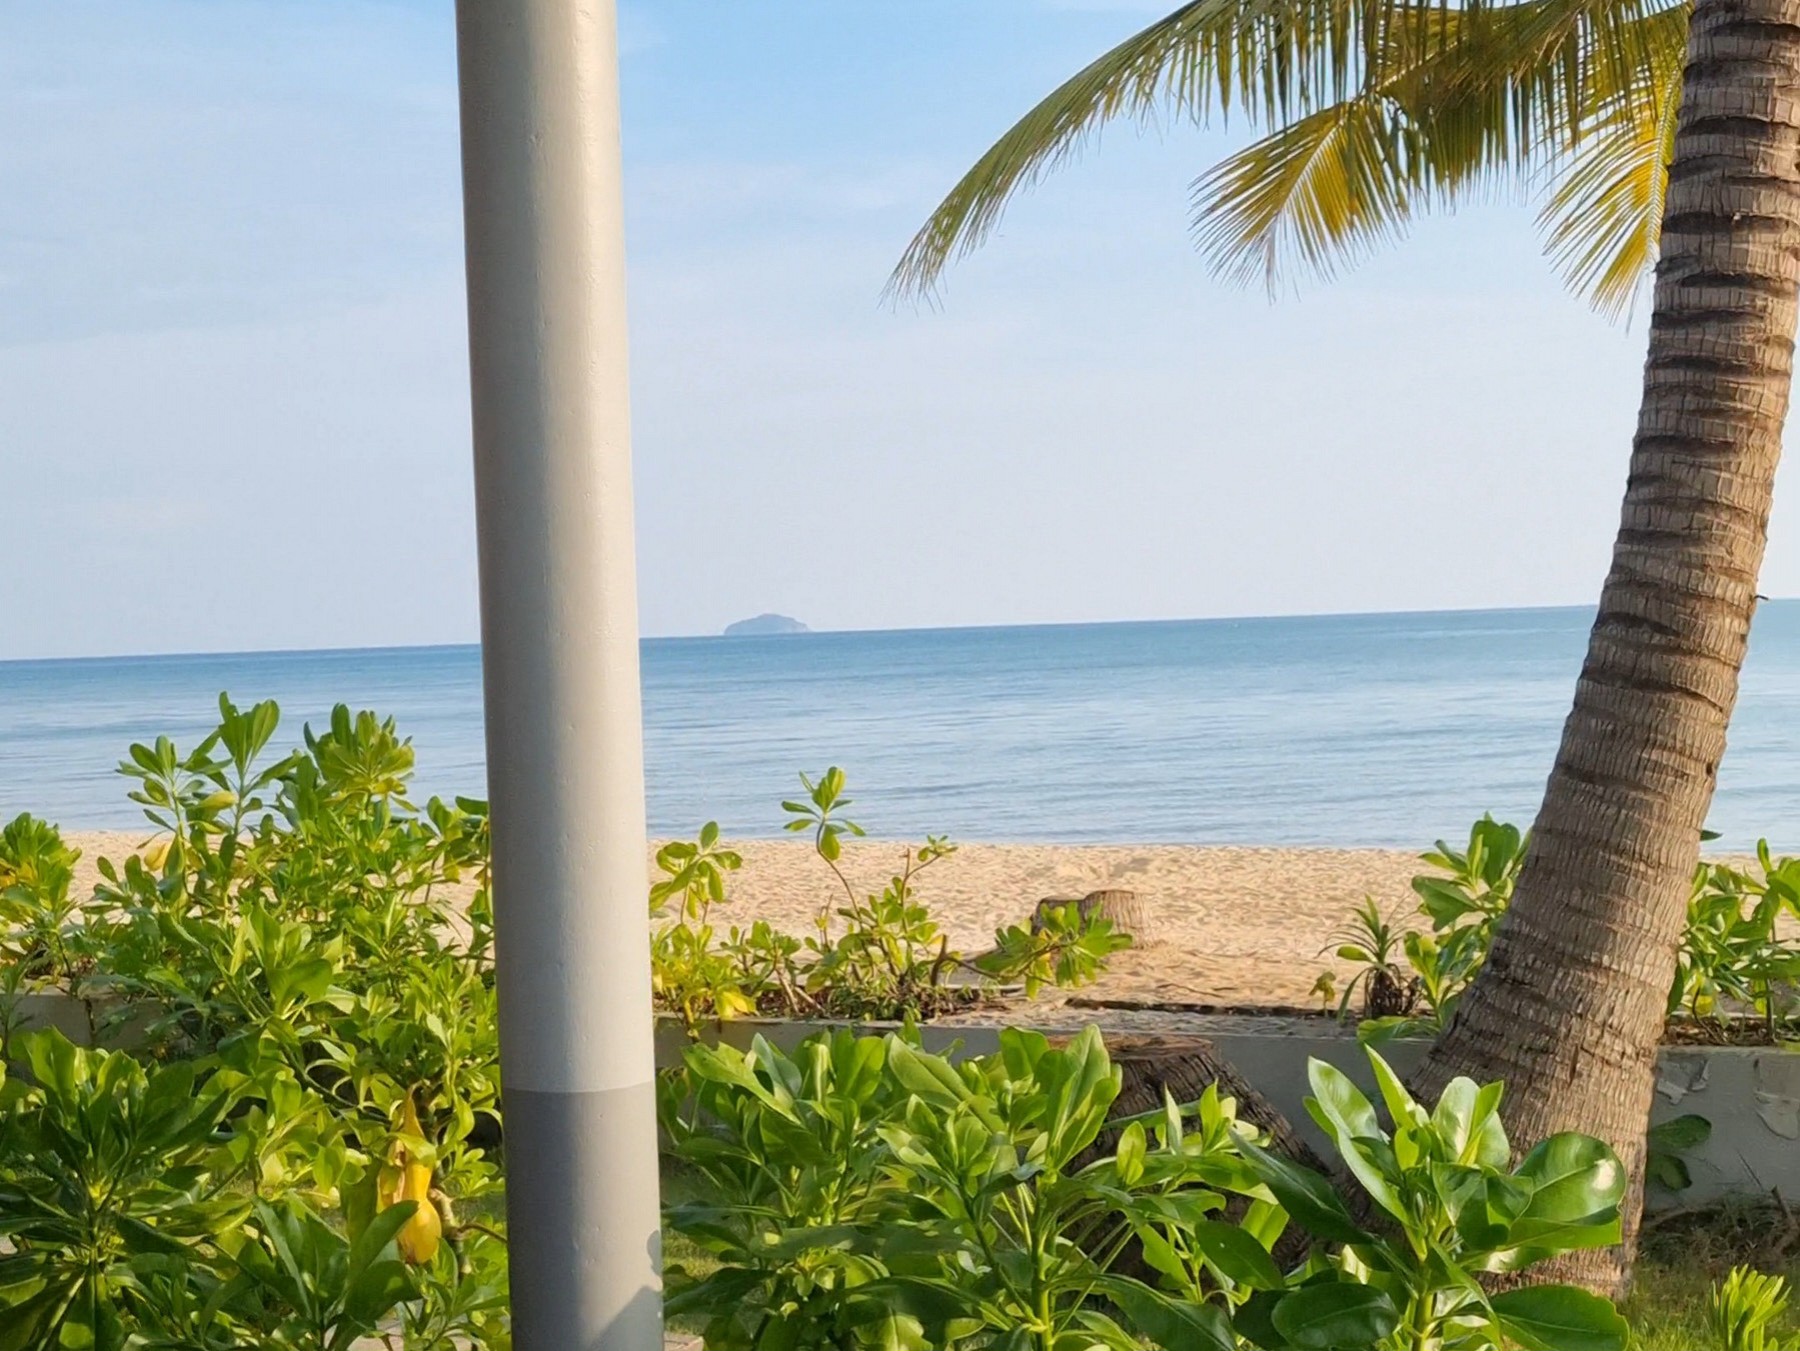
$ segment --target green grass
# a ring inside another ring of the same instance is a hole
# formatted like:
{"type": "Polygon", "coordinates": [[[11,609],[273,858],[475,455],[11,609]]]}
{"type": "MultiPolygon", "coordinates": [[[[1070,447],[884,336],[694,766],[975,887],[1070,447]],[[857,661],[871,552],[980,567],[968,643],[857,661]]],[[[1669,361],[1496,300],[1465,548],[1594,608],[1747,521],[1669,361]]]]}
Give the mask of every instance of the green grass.
{"type": "MultiPolygon", "coordinates": [[[[1788,1277],[1790,1285],[1800,1282],[1800,1226],[1773,1203],[1724,1204],[1695,1214],[1676,1216],[1650,1225],[1643,1238],[1632,1293],[1622,1308],[1636,1332],[1638,1351],[1717,1351],[1706,1321],[1711,1288],[1737,1264],[1788,1277]]],[[[1785,1328],[1790,1334],[1800,1326],[1791,1311],[1785,1328]]]]}
{"type": "MultiPolygon", "coordinates": [[[[665,1206],[704,1199],[704,1182],[700,1176],[671,1155],[664,1153],[661,1157],[660,1181],[662,1201],[665,1206]]],[[[683,1236],[665,1229],[662,1236],[664,1264],[678,1262],[695,1277],[710,1272],[716,1264],[711,1257],[683,1236]]],[[[697,1318],[673,1318],[668,1325],[671,1331],[698,1335],[702,1330],[702,1321],[697,1318]]]]}

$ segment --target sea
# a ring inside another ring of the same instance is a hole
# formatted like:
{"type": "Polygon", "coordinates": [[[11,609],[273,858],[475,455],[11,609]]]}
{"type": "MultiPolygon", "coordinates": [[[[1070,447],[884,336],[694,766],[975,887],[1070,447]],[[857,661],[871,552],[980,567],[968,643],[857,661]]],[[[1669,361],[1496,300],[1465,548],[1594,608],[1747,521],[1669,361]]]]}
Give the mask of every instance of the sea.
{"type": "MultiPolygon", "coordinates": [[[[778,836],[801,775],[841,766],[854,804],[846,813],[876,837],[1000,841],[1126,842],[1427,848],[1436,838],[1459,838],[1484,811],[1526,825],[1535,811],[1568,707],[1593,611],[1581,608],[1533,609],[652,639],[642,642],[648,816],[654,835],[690,835],[709,820],[736,837],[778,836]]],[[[417,748],[417,796],[485,793],[479,648],[450,646],[0,662],[0,818],[28,811],[74,829],[143,827],[117,766],[132,744],[166,734],[186,749],[212,728],[221,691],[241,704],[274,698],[284,715],[275,745],[294,745],[339,702],[393,716],[417,748]]],[[[1734,850],[1767,836],[1777,848],[1800,848],[1800,601],[1772,601],[1760,607],[1711,824],[1734,850]]]]}

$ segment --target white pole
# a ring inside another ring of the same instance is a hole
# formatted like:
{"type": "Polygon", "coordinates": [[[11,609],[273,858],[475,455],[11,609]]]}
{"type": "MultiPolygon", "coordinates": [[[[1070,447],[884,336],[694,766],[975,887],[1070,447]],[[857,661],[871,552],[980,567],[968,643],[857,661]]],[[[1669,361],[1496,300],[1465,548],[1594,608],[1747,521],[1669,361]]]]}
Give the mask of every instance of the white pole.
{"type": "Polygon", "coordinates": [[[652,1035],[645,888],[645,828],[629,429],[616,36],[613,0],[457,0],[457,22],[489,792],[491,801],[514,1338],[518,1351],[660,1351],[662,1343],[652,1035]]]}

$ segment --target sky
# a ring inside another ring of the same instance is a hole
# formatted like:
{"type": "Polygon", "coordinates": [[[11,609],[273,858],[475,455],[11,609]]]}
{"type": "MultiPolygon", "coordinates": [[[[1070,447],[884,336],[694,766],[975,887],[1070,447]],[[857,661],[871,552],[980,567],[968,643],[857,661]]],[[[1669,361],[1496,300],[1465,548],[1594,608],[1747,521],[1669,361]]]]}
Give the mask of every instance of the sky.
{"type": "MultiPolygon", "coordinates": [[[[1241,128],[1118,128],[1012,208],[991,244],[952,270],[935,306],[883,304],[882,283],[910,235],[961,171],[1039,95],[1157,13],[1136,0],[624,0],[620,16],[641,613],[646,635],[706,633],[763,610],[792,614],[816,628],[872,628],[1590,603],[1604,574],[1636,411],[1645,326],[1608,323],[1563,291],[1541,254],[1529,204],[1503,201],[1434,221],[1345,277],[1271,298],[1217,282],[1190,246],[1188,184],[1244,138],[1241,128]]],[[[464,642],[477,639],[452,22],[447,0],[0,0],[0,296],[0,658],[464,642]]],[[[1791,472],[1782,481],[1762,591],[1800,593],[1800,509],[1791,472]]]]}

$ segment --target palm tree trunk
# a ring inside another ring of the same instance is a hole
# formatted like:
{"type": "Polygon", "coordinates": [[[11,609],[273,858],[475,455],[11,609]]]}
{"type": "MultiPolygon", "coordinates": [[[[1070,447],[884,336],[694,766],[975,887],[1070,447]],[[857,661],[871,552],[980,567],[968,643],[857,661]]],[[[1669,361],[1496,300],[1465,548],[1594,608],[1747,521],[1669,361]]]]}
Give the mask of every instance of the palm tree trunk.
{"type": "Polygon", "coordinates": [[[1558,1275],[1607,1291],[1623,1287],[1635,1246],[1645,1135],[1658,1042],[1691,880],[1745,654],[1790,389],[1800,267],[1800,0],[1698,0],[1694,10],[1656,280],[1641,408],[1620,528],[1578,686],[1517,889],[1486,966],[1415,1078],[1421,1092],[1434,1093],[1456,1074],[1507,1081],[1505,1118],[1519,1148],[1560,1130],[1583,1130],[1611,1142],[1632,1170],[1625,1247],[1565,1260],[1558,1275]]]}

